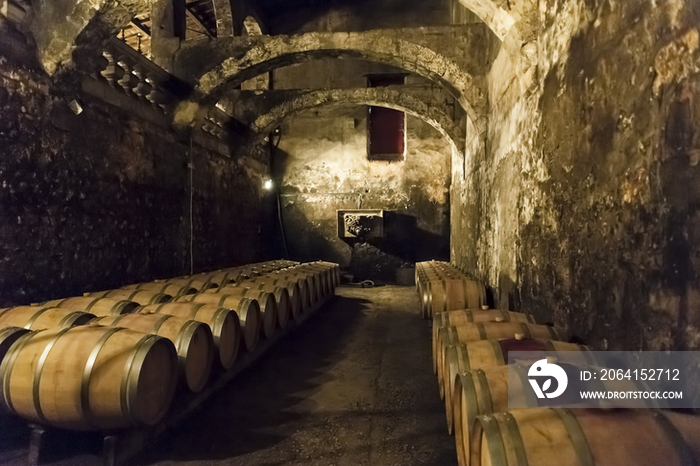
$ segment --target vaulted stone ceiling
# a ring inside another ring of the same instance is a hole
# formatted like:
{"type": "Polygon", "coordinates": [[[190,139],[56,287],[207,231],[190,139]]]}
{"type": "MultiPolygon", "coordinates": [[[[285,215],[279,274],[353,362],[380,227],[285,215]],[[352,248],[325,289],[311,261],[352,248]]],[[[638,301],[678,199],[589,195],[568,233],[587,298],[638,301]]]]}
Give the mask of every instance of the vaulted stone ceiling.
{"type": "MultiPolygon", "coordinates": [[[[431,26],[446,25],[449,19],[449,13],[448,2],[440,0],[295,0],[251,0],[251,4],[266,23],[271,34],[290,34],[296,32],[316,19],[332,11],[339,17],[352,17],[352,31],[357,31],[386,28],[394,24],[402,24],[408,27],[431,26]],[[384,15],[366,15],[367,10],[375,11],[379,9],[384,15]]],[[[333,26],[326,24],[331,30],[333,26]]]]}

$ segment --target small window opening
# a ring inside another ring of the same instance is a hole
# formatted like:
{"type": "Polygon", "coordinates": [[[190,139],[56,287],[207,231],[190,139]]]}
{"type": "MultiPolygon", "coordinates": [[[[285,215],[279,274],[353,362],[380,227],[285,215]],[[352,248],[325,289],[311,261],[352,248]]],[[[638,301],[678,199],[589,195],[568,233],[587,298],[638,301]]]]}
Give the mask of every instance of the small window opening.
{"type": "MultiPolygon", "coordinates": [[[[406,118],[404,112],[384,107],[368,106],[368,160],[401,161],[405,160],[406,134],[406,118]]],[[[379,74],[375,75],[368,75],[368,87],[384,87],[394,85],[403,85],[405,81],[405,74],[379,74]]]]}

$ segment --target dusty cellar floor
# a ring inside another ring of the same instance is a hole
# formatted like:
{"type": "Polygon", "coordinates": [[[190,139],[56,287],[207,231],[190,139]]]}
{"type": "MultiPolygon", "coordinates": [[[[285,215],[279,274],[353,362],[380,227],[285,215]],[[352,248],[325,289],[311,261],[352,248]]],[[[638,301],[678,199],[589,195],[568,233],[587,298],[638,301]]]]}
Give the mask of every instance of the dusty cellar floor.
{"type": "MultiPolygon", "coordinates": [[[[436,379],[431,371],[430,324],[421,319],[417,295],[413,287],[388,286],[369,289],[340,287],[334,298],[299,328],[283,339],[259,361],[210,398],[192,415],[129,463],[138,466],[155,465],[243,465],[247,466],[302,465],[452,466],[457,464],[453,438],[447,434],[443,404],[439,398],[436,379]]],[[[0,464],[22,464],[18,443],[26,447],[21,428],[0,435],[0,464]]],[[[100,452],[76,454],[67,449],[41,462],[53,465],[101,465],[100,452]]],[[[12,429],[13,422],[0,413],[0,430],[12,429]]]]}

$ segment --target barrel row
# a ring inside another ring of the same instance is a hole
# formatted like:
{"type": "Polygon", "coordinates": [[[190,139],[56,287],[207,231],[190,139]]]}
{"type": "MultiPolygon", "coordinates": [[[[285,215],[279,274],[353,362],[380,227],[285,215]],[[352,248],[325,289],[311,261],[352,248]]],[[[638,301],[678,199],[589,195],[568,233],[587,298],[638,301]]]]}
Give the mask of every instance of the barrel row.
{"type": "MultiPolygon", "coordinates": [[[[563,341],[564,335],[553,327],[537,325],[531,315],[497,310],[459,310],[435,314],[433,320],[433,360],[445,406],[448,431],[454,434],[459,466],[495,465],[516,466],[529,464],[566,466],[639,464],[646,465],[668,464],[673,465],[699,464],[700,447],[695,434],[700,428],[698,417],[654,410],[555,409],[537,406],[541,403],[531,392],[527,375],[527,365],[508,366],[508,351],[530,351],[534,360],[566,350],[566,360],[576,366],[598,365],[587,347],[563,341]],[[508,410],[510,384],[510,396],[522,396],[521,404],[536,408],[508,410]]],[[[603,383],[603,390],[641,390],[637,382],[611,381],[603,383]]]]}
{"type": "Polygon", "coordinates": [[[481,309],[487,306],[486,291],[483,283],[467,276],[450,264],[445,262],[436,261],[418,262],[415,269],[416,285],[420,300],[423,318],[430,319],[437,313],[454,310],[469,309],[481,309]]]}
{"type": "Polygon", "coordinates": [[[178,277],[150,282],[128,285],[122,288],[126,290],[144,290],[155,291],[175,297],[186,295],[241,282],[252,277],[263,276],[281,269],[298,266],[298,262],[282,260],[276,260],[224,269],[195,275],[178,277]]]}
{"type": "Polygon", "coordinates": [[[238,283],[215,287],[165,300],[158,296],[159,291],[135,288],[97,296],[85,296],[52,301],[39,305],[0,309],[0,405],[31,422],[75,430],[110,430],[158,423],[169,411],[178,381],[190,392],[199,392],[207,385],[214,367],[220,375],[232,369],[239,358],[239,351],[253,351],[262,337],[269,338],[278,330],[285,330],[331,294],[339,281],[338,264],[319,262],[300,264],[286,261],[256,265],[257,275],[252,273],[238,283]],[[293,313],[287,286],[300,304],[293,313]],[[278,302],[288,309],[289,313],[278,313],[278,302]],[[129,300],[136,296],[142,303],[129,300]]]}

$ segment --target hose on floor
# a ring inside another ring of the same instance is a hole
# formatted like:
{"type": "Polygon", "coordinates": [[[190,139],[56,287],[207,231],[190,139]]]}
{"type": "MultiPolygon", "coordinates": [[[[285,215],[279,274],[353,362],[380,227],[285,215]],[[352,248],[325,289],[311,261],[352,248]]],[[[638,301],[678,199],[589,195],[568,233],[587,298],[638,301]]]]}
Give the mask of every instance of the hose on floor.
{"type": "Polygon", "coordinates": [[[357,287],[366,288],[370,288],[375,286],[375,283],[371,280],[365,280],[361,282],[350,282],[345,284],[346,286],[357,287]]]}

